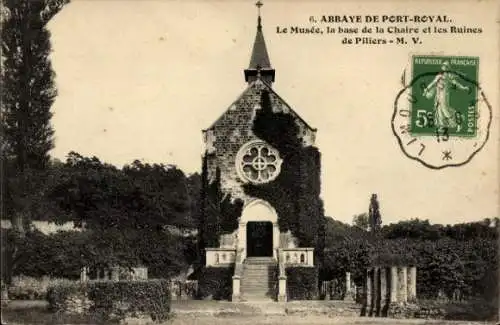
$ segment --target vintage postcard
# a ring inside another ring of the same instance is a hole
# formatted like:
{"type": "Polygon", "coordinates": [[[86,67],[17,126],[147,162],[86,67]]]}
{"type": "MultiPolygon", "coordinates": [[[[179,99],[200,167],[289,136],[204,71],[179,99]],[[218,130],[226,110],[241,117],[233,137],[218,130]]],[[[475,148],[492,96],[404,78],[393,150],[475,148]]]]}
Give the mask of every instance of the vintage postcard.
{"type": "Polygon", "coordinates": [[[421,1],[374,0],[370,1],[189,0],[1,0],[1,63],[2,159],[1,163],[2,297],[2,324],[326,324],[384,324],[392,317],[396,323],[499,322],[500,127],[500,4],[497,0],[421,1]]]}

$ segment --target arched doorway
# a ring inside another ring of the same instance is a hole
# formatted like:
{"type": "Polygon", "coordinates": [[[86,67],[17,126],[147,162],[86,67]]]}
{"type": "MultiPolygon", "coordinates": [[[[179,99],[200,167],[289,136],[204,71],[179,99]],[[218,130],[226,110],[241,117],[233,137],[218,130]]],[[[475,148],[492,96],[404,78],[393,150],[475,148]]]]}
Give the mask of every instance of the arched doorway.
{"type": "Polygon", "coordinates": [[[277,257],[276,249],[279,247],[279,230],[277,222],[277,215],[275,210],[268,202],[261,200],[253,200],[244,206],[240,222],[238,247],[243,249],[243,258],[256,256],[272,256],[277,257]]]}

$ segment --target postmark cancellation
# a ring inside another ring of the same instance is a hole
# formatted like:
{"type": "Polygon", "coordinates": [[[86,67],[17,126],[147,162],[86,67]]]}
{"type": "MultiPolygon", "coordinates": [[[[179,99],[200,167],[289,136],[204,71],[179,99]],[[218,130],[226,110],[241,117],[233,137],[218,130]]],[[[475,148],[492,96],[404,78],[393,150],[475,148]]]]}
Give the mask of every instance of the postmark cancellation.
{"type": "Polygon", "coordinates": [[[438,55],[420,55],[412,54],[401,79],[402,88],[396,96],[392,118],[392,130],[404,154],[408,157],[419,162],[430,169],[442,169],[448,167],[457,167],[468,163],[483,147],[488,140],[492,114],[492,109],[479,82],[479,57],[438,55]]]}

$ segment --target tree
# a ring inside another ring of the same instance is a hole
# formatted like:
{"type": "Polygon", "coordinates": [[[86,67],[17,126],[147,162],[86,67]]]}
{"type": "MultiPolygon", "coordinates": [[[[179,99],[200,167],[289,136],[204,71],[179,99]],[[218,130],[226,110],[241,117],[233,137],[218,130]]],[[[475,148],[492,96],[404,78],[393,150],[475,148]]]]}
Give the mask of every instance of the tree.
{"type": "Polygon", "coordinates": [[[149,164],[136,161],[120,169],[112,165],[101,162],[97,157],[84,157],[72,151],[64,165],[63,177],[51,194],[51,198],[72,218],[76,225],[84,227],[88,237],[83,246],[81,258],[88,267],[105,268],[118,265],[124,267],[136,266],[140,264],[147,266],[154,276],[167,276],[179,271],[187,265],[185,254],[193,238],[186,238],[176,230],[194,227],[189,217],[192,208],[189,203],[195,198],[190,198],[188,180],[182,171],[173,165],[149,164]]]}
{"type": "Polygon", "coordinates": [[[379,203],[377,198],[377,194],[372,194],[370,201],[368,216],[370,230],[375,232],[381,229],[382,221],[379,209],[379,203]]]}
{"type": "Polygon", "coordinates": [[[2,245],[2,262],[7,261],[7,266],[2,268],[2,279],[10,284],[12,266],[9,262],[16,260],[17,251],[25,236],[25,227],[29,222],[32,210],[44,192],[46,182],[44,173],[49,163],[49,152],[53,146],[53,130],[50,124],[51,114],[50,109],[57,94],[49,55],[51,50],[50,33],[47,28],[47,24],[70,0],[6,0],[2,2],[1,41],[1,64],[0,87],[3,93],[1,106],[2,118],[2,159],[1,164],[2,194],[4,201],[2,214],[10,215],[15,234],[11,245],[2,245]]]}
{"type": "Polygon", "coordinates": [[[367,213],[364,213],[353,216],[353,222],[352,220],[353,225],[359,228],[364,230],[368,230],[370,225],[369,222],[368,214],[367,213]]]}
{"type": "Polygon", "coordinates": [[[30,203],[36,200],[33,189],[39,189],[44,182],[44,175],[38,172],[46,170],[49,163],[49,152],[53,146],[53,131],[50,121],[52,114],[50,110],[57,93],[54,81],[54,76],[49,55],[51,50],[50,33],[47,28],[47,24],[53,16],[61,10],[68,0],[3,0],[7,17],[2,23],[2,59],[3,67],[1,76],[3,93],[2,104],[2,125],[4,141],[4,170],[8,176],[6,189],[6,213],[12,215],[13,226],[23,235],[25,223],[23,219],[29,217],[30,203]]]}

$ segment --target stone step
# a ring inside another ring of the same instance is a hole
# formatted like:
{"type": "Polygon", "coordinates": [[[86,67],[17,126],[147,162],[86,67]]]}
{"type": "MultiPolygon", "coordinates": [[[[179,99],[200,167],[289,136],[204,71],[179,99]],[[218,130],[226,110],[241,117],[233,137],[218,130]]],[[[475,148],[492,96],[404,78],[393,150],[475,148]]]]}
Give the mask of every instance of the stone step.
{"type": "Polygon", "coordinates": [[[277,286],[275,284],[271,284],[265,283],[264,284],[252,283],[246,282],[244,285],[242,282],[241,287],[242,289],[246,289],[259,288],[259,289],[264,288],[273,288],[277,286]]]}
{"type": "Polygon", "coordinates": [[[257,301],[274,300],[277,283],[277,272],[278,268],[277,261],[271,257],[251,257],[246,259],[243,264],[243,272],[240,287],[242,299],[245,301],[257,301]]]}
{"type": "Polygon", "coordinates": [[[264,274],[254,274],[244,273],[242,277],[243,278],[252,278],[262,280],[270,279],[275,277],[275,276],[264,274]]]}
{"type": "Polygon", "coordinates": [[[274,302],[275,300],[272,296],[268,295],[252,295],[246,296],[248,295],[242,295],[241,297],[241,301],[246,302],[244,301],[251,302],[264,302],[268,303],[270,302],[274,302]]]}
{"type": "Polygon", "coordinates": [[[240,289],[245,289],[244,292],[263,292],[271,290],[275,290],[272,288],[270,288],[266,286],[267,287],[243,287],[240,289]]]}
{"type": "Polygon", "coordinates": [[[265,283],[265,284],[247,283],[243,284],[242,282],[241,287],[241,288],[246,289],[259,288],[271,288],[275,287],[274,285],[265,283]]]}
{"type": "Polygon", "coordinates": [[[260,295],[264,295],[268,294],[270,295],[275,290],[248,290],[244,292],[242,292],[242,294],[247,295],[256,295],[256,296],[260,295]]]}
{"type": "Polygon", "coordinates": [[[249,287],[247,288],[256,287],[260,287],[258,288],[265,287],[275,287],[277,282],[263,281],[250,281],[246,280],[248,281],[242,281],[241,283],[241,287],[244,288],[249,287]]]}
{"type": "Polygon", "coordinates": [[[244,264],[249,265],[262,265],[273,264],[277,264],[277,260],[273,258],[262,258],[250,257],[252,258],[247,258],[244,260],[244,264]]]}
{"type": "Polygon", "coordinates": [[[265,268],[267,269],[243,269],[243,272],[250,273],[270,274],[271,274],[276,271],[275,270],[265,268]]]}
{"type": "Polygon", "coordinates": [[[272,279],[275,277],[261,276],[246,276],[244,275],[241,279],[241,283],[246,282],[248,281],[262,283],[267,283],[277,281],[277,280],[272,279]]]}
{"type": "Polygon", "coordinates": [[[246,280],[248,280],[256,282],[263,282],[267,283],[273,280],[274,277],[262,276],[263,275],[258,276],[248,275],[243,275],[242,279],[241,277],[241,282],[243,282],[246,280]]]}
{"type": "Polygon", "coordinates": [[[244,268],[243,273],[250,273],[261,274],[268,275],[266,274],[273,275],[271,274],[276,273],[276,271],[272,269],[245,269],[244,268]]]}

